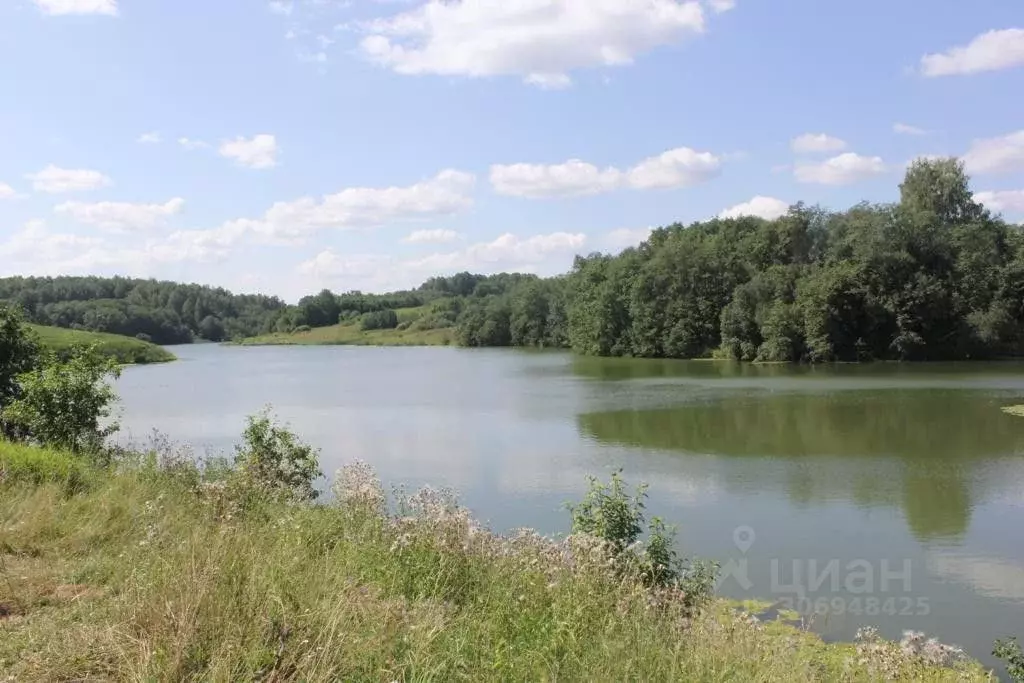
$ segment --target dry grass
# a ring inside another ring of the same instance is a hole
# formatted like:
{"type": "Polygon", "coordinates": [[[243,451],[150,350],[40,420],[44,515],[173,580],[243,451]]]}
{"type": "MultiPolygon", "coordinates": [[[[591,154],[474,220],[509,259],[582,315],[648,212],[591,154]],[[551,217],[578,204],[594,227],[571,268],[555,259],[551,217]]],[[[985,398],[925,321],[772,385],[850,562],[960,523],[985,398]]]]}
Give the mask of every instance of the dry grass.
{"type": "Polygon", "coordinates": [[[672,591],[647,589],[635,578],[612,571],[603,544],[585,536],[553,541],[527,531],[501,538],[478,526],[447,494],[428,490],[406,498],[398,514],[388,514],[379,485],[368,468],[352,468],[340,477],[335,503],[317,506],[268,502],[243,509],[223,504],[223,487],[197,484],[188,472],[136,466],[95,478],[86,490],[73,493],[58,483],[29,484],[10,481],[0,489],[0,601],[9,614],[0,617],[0,680],[33,681],[89,680],[204,681],[507,681],[511,680],[864,681],[887,679],[940,681],[989,680],[986,674],[969,661],[941,668],[897,647],[834,645],[780,623],[763,623],[716,600],[694,617],[672,591]]]}

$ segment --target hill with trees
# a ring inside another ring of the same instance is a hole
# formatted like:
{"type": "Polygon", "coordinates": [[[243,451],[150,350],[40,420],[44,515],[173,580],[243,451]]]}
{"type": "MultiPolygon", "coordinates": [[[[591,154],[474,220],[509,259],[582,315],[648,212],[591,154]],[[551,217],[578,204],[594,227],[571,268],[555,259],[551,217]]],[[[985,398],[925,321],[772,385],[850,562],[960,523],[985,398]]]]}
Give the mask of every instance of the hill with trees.
{"type": "Polygon", "coordinates": [[[684,358],[716,356],[765,361],[937,360],[1013,356],[1024,354],[1024,232],[975,202],[962,164],[954,159],[914,161],[903,178],[898,203],[862,203],[842,212],[797,204],[775,221],[750,216],[671,225],[654,230],[646,242],[615,255],[596,253],[577,257],[569,274],[551,278],[505,273],[487,276],[467,273],[431,278],[416,289],[382,294],[318,292],[290,306],[275,297],[233,294],[220,288],[121,278],[10,278],[0,281],[0,297],[20,304],[34,323],[135,336],[165,344],[203,339],[217,341],[262,335],[277,342],[291,334],[338,325],[346,333],[323,336],[348,344],[357,333],[395,329],[411,340],[415,333],[446,329],[463,346],[562,346],[587,355],[684,358]]]}

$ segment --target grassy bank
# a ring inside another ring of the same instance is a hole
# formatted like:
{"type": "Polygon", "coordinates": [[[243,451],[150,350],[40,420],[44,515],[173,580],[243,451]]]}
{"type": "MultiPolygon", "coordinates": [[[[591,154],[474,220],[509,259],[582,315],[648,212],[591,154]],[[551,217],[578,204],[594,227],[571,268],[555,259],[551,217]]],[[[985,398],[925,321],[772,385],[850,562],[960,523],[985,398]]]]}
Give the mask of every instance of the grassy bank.
{"type": "Polygon", "coordinates": [[[230,484],[203,482],[195,468],[181,463],[121,465],[116,472],[91,470],[61,453],[0,445],[0,680],[219,680],[383,681],[522,680],[855,681],[890,679],[941,681],[990,680],[977,665],[964,660],[951,668],[937,667],[884,642],[849,645],[826,644],[813,635],[776,622],[763,623],[714,599],[701,613],[690,612],[675,590],[649,588],[631,575],[613,571],[600,547],[583,536],[555,542],[527,532],[500,538],[483,529],[442,493],[427,491],[405,498],[400,516],[386,513],[380,487],[366,467],[352,467],[340,475],[336,501],[322,505],[269,502],[266,497],[251,497],[240,506],[230,484]]]}
{"type": "Polygon", "coordinates": [[[38,337],[42,346],[60,353],[70,350],[74,346],[90,346],[98,343],[100,353],[114,358],[121,364],[141,364],[167,362],[175,360],[175,356],[164,348],[152,343],[129,337],[117,335],[30,324],[28,326],[38,337]]]}
{"type": "Polygon", "coordinates": [[[455,328],[423,330],[410,329],[362,330],[358,322],[352,322],[291,333],[276,333],[243,339],[236,342],[241,345],[353,345],[376,346],[439,346],[455,344],[455,328]]]}

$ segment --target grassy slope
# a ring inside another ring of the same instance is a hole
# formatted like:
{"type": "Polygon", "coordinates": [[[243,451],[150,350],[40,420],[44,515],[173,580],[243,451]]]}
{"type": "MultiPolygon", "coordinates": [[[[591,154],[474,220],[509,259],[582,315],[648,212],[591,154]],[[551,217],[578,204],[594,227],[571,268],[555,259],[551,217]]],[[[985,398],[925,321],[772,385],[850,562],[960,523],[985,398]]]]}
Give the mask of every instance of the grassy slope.
{"type": "MultiPolygon", "coordinates": [[[[857,659],[853,646],[826,644],[815,636],[778,623],[757,624],[718,601],[699,618],[688,622],[669,601],[652,607],[652,594],[636,583],[611,579],[607,569],[583,563],[548,574],[544,545],[524,539],[515,543],[479,533],[468,541],[458,523],[431,521],[412,524],[385,519],[356,507],[267,505],[254,514],[226,514],[220,498],[197,492],[183,476],[141,468],[84,476],[76,493],[61,483],[63,455],[0,444],[0,472],[6,471],[6,484],[0,483],[0,681],[101,680],[504,681],[509,680],[864,681],[881,679],[857,659]]],[[[958,670],[929,668],[914,662],[901,680],[989,680],[976,664],[958,670]]]]}
{"type": "Polygon", "coordinates": [[[175,360],[175,356],[164,348],[152,343],[129,337],[105,333],[91,332],[48,326],[27,325],[31,330],[37,334],[43,346],[59,352],[70,349],[74,345],[89,345],[98,344],[101,352],[114,357],[122,364],[137,364],[166,362],[175,360]]]}
{"type": "MultiPolygon", "coordinates": [[[[313,329],[307,332],[287,333],[276,333],[243,339],[236,343],[243,345],[358,345],[381,346],[437,346],[453,344],[455,339],[454,328],[446,328],[430,330],[378,330],[362,331],[357,320],[348,323],[313,329]]],[[[400,323],[413,322],[425,312],[427,307],[400,309],[396,311],[400,323]]]]}

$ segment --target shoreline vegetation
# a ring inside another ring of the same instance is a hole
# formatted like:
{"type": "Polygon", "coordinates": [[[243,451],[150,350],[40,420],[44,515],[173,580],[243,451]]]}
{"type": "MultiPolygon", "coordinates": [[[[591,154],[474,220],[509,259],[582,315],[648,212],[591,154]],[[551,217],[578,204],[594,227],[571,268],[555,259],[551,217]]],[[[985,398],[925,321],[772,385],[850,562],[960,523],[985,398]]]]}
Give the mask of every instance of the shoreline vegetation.
{"type": "Polygon", "coordinates": [[[122,278],[73,277],[0,279],[0,299],[23,308],[30,322],[144,337],[161,344],[207,341],[258,344],[458,345],[472,347],[524,347],[567,348],[581,355],[685,359],[723,357],[741,361],[809,363],[1024,358],[1024,230],[977,203],[962,163],[954,158],[916,160],[907,168],[896,203],[861,203],[841,212],[795,203],[786,214],[771,220],[750,216],[673,224],[653,230],[644,242],[620,252],[578,255],[568,273],[550,277],[519,273],[477,274],[466,272],[430,278],[414,289],[379,294],[325,289],[290,305],[275,297],[240,295],[207,286],[122,278]]]}
{"type": "Polygon", "coordinates": [[[29,324],[25,326],[37,337],[41,347],[55,353],[59,356],[66,356],[76,348],[92,347],[102,356],[114,359],[118,364],[127,365],[162,363],[170,362],[177,359],[175,355],[166,349],[151,342],[120,335],[29,324]]]}
{"type": "MultiPolygon", "coordinates": [[[[389,496],[371,467],[359,461],[337,471],[328,496],[322,496],[319,452],[267,412],[249,417],[232,458],[200,459],[156,436],[147,448],[122,448],[109,443],[119,424],[109,420],[118,365],[90,348],[75,348],[65,359],[40,349],[15,308],[0,305],[0,680],[208,680],[321,681],[348,680],[531,680],[990,681],[993,675],[960,649],[909,631],[899,643],[882,640],[874,629],[861,630],[854,643],[832,644],[783,620],[792,616],[715,597],[718,564],[679,556],[674,528],[647,514],[645,485],[631,491],[617,472],[608,483],[592,478],[584,499],[568,506],[572,529],[566,537],[549,538],[527,529],[500,535],[478,523],[451,491],[394,489],[389,496]]],[[[1013,640],[997,642],[994,653],[1009,662],[1011,676],[1024,670],[1020,648],[1013,640]]]]}
{"type": "Polygon", "coordinates": [[[502,536],[480,526],[449,492],[430,489],[387,495],[372,470],[359,462],[337,472],[330,502],[314,502],[308,484],[316,454],[268,418],[251,418],[236,462],[195,465],[190,453],[161,445],[142,454],[121,453],[99,465],[63,451],[0,442],[0,673],[14,680],[120,679],[125,680],[527,680],[990,681],[993,674],[955,649],[912,633],[896,644],[865,628],[854,643],[825,643],[817,635],[777,619],[760,620],[748,610],[764,607],[714,598],[701,583],[660,582],[641,559],[656,554],[657,525],[644,544],[616,547],[615,530],[602,525],[615,509],[635,523],[638,510],[613,484],[593,483],[587,499],[573,508],[574,532],[556,540],[525,529],[502,536]]]}

